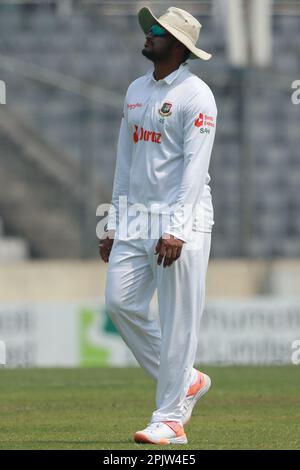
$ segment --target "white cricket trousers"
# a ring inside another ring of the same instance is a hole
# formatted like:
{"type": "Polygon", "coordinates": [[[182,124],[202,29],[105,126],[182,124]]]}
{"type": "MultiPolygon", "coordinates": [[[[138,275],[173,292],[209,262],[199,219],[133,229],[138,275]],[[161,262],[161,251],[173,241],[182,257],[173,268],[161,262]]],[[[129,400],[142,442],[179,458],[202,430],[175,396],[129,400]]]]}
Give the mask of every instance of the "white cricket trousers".
{"type": "Polygon", "coordinates": [[[115,239],[110,256],[107,275],[105,298],[107,311],[122,337],[143,369],[157,381],[156,400],[157,409],[152,416],[151,422],[168,421],[175,421],[182,423],[181,407],[189,386],[192,382],[195,374],[193,367],[196,357],[201,317],[203,312],[205,296],[205,281],[210,251],[211,233],[199,232],[193,232],[194,242],[184,243],[180,258],[169,267],[164,268],[162,263],[159,267],[155,253],[157,240],[149,239],[137,239],[125,240],[115,239]],[[149,314],[149,305],[156,288],[157,290],[159,320],[149,314]]]}

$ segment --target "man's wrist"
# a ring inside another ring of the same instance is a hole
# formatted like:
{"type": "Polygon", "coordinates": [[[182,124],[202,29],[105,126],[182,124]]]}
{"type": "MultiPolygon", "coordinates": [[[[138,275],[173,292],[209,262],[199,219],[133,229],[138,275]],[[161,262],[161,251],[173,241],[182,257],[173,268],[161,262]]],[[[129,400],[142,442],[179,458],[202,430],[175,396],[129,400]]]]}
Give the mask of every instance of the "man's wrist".
{"type": "Polygon", "coordinates": [[[114,239],[115,237],[116,230],[112,229],[108,230],[107,230],[106,234],[106,238],[114,239]]]}
{"type": "Polygon", "coordinates": [[[177,239],[183,242],[184,243],[188,241],[185,236],[180,233],[179,233],[175,231],[173,232],[172,230],[168,230],[164,232],[162,237],[165,239],[170,239],[171,235],[172,236],[177,239]]]}

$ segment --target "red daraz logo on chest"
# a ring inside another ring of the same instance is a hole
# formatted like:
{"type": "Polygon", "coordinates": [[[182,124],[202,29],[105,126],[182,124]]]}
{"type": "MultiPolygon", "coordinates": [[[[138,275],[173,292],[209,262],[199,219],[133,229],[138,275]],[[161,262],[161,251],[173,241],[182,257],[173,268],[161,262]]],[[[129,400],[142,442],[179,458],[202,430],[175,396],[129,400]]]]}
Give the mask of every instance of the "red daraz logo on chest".
{"type": "Polygon", "coordinates": [[[161,133],[152,131],[146,130],[142,127],[139,128],[137,125],[134,125],[135,129],[133,136],[133,140],[135,144],[139,141],[150,141],[156,143],[161,144],[161,133]]]}

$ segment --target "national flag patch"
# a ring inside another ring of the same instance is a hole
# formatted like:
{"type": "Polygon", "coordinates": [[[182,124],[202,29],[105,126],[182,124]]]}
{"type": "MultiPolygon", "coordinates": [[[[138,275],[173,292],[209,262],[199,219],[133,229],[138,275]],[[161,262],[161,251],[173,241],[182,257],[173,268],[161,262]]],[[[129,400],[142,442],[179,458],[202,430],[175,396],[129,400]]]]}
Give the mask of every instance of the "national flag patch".
{"type": "Polygon", "coordinates": [[[165,102],[159,110],[159,114],[166,117],[172,114],[171,107],[172,109],[172,103],[166,102],[165,102]]]}

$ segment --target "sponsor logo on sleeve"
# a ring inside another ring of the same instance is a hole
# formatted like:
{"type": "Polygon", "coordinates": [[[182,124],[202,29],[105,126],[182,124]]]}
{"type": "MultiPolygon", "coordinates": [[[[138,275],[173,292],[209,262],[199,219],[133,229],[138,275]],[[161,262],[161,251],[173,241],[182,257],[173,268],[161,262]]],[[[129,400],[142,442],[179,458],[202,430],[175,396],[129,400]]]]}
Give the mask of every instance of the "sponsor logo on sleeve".
{"type": "Polygon", "coordinates": [[[214,128],[215,126],[214,117],[208,115],[203,113],[199,113],[199,115],[197,119],[194,122],[195,127],[196,127],[200,128],[200,132],[203,133],[210,133],[210,128],[214,128]]]}

